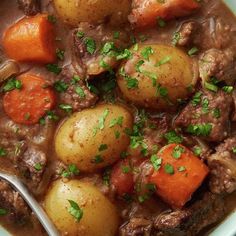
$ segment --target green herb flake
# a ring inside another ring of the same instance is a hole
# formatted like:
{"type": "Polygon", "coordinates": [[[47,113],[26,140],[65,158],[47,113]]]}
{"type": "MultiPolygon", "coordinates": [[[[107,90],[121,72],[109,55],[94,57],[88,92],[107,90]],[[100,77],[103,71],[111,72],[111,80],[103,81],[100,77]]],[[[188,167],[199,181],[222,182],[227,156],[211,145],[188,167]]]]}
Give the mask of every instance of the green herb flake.
{"type": "Polygon", "coordinates": [[[146,47],[141,51],[141,55],[142,55],[144,59],[149,61],[150,54],[151,55],[155,54],[154,53],[154,49],[153,51],[152,47],[146,47]]]}
{"type": "Polygon", "coordinates": [[[46,66],[47,70],[57,75],[61,73],[62,69],[63,68],[61,68],[56,64],[47,64],[46,66]]]}
{"type": "Polygon", "coordinates": [[[76,86],[75,91],[79,96],[80,98],[84,99],[86,96],[83,89],[79,86],[76,86]]]}
{"type": "Polygon", "coordinates": [[[221,112],[219,108],[214,108],[212,112],[213,116],[213,117],[217,118],[217,119],[221,117],[221,112]]]}
{"type": "Polygon", "coordinates": [[[161,158],[160,158],[155,154],[151,156],[150,160],[153,166],[156,171],[160,169],[161,168],[162,160],[161,158]]]}
{"type": "Polygon", "coordinates": [[[8,210],[1,208],[0,209],[0,216],[4,216],[8,214],[8,210]]]}
{"type": "Polygon", "coordinates": [[[35,170],[37,171],[41,171],[42,170],[42,166],[41,163],[36,163],[34,167],[35,170]]]}
{"type": "Polygon", "coordinates": [[[171,58],[170,56],[167,56],[165,57],[155,64],[156,67],[158,67],[167,63],[170,62],[171,58]]]}
{"type": "Polygon", "coordinates": [[[171,164],[168,163],[164,165],[164,169],[165,173],[170,174],[168,175],[173,175],[175,173],[174,168],[171,164]]]}
{"type": "Polygon", "coordinates": [[[4,148],[0,147],[0,157],[3,157],[7,155],[7,152],[4,148]]]}
{"type": "Polygon", "coordinates": [[[202,152],[202,148],[198,146],[194,147],[193,151],[196,156],[200,156],[202,152]]]}
{"type": "Polygon", "coordinates": [[[76,202],[72,200],[68,200],[69,204],[70,202],[70,208],[69,206],[68,211],[76,220],[78,222],[82,219],[83,215],[83,211],[76,202]]]}
{"type": "Polygon", "coordinates": [[[101,144],[98,149],[100,151],[98,152],[104,151],[108,148],[107,144],[101,144]]]}
{"type": "Polygon", "coordinates": [[[86,49],[88,53],[93,54],[94,54],[94,53],[96,50],[96,43],[94,39],[89,37],[87,37],[86,39],[85,37],[84,44],[86,45],[86,49]]]}
{"type": "Polygon", "coordinates": [[[56,55],[59,60],[64,60],[64,57],[65,51],[58,48],[56,50],[56,55]]]}
{"type": "Polygon", "coordinates": [[[157,21],[158,26],[162,28],[166,26],[166,22],[163,18],[159,17],[158,16],[157,21]]]}
{"type": "Polygon", "coordinates": [[[185,149],[181,146],[177,145],[174,149],[172,154],[173,158],[178,159],[181,157],[182,153],[186,152],[185,151],[185,149]]]}
{"type": "Polygon", "coordinates": [[[189,125],[187,128],[187,132],[193,135],[200,136],[209,136],[212,130],[212,124],[208,123],[202,123],[204,124],[189,125]]]}
{"type": "Polygon", "coordinates": [[[188,52],[188,55],[191,56],[193,56],[200,50],[196,47],[191,48],[188,52]]]}
{"type": "Polygon", "coordinates": [[[179,168],[178,166],[178,171],[181,172],[182,172],[186,171],[186,167],[184,166],[180,166],[179,168]]]}
{"type": "Polygon", "coordinates": [[[168,141],[168,144],[175,143],[179,144],[183,142],[183,140],[182,136],[178,135],[175,131],[170,131],[164,134],[164,138],[168,141]]]}

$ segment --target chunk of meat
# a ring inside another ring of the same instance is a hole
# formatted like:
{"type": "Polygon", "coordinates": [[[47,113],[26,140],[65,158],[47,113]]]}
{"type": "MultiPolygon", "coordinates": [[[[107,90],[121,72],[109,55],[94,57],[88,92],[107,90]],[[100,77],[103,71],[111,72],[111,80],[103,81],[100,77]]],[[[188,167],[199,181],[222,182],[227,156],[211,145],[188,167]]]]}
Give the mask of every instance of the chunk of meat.
{"type": "Polygon", "coordinates": [[[221,81],[225,81],[232,84],[232,83],[235,79],[236,73],[236,69],[235,58],[233,50],[234,49],[230,49],[223,51],[216,49],[210,49],[202,54],[200,57],[199,61],[199,65],[200,79],[201,77],[203,83],[208,80],[212,77],[216,77],[217,79],[221,81]]]}
{"type": "Polygon", "coordinates": [[[41,182],[43,173],[45,170],[47,159],[45,153],[35,146],[29,146],[20,159],[19,158],[18,165],[18,169],[19,167],[22,174],[23,172],[24,177],[31,181],[28,181],[28,185],[33,187],[37,187],[40,182],[41,182]]]}
{"type": "Polygon", "coordinates": [[[7,210],[9,215],[11,218],[13,220],[17,222],[22,222],[22,223],[30,216],[30,212],[26,204],[19,194],[19,193],[12,189],[9,184],[4,181],[0,180],[0,207],[7,210]]]}
{"type": "Polygon", "coordinates": [[[82,79],[84,78],[80,76],[79,77],[77,71],[70,65],[71,66],[64,67],[62,71],[58,77],[56,82],[55,85],[57,92],[59,92],[59,105],[63,104],[64,105],[69,105],[69,111],[77,111],[90,107],[94,105],[98,99],[98,98],[95,94],[91,92],[82,79]]]}
{"type": "Polygon", "coordinates": [[[25,15],[30,16],[35,15],[40,12],[40,0],[17,0],[18,2],[19,8],[23,11],[25,15]]]}
{"type": "Polygon", "coordinates": [[[158,216],[154,221],[154,227],[157,232],[156,236],[173,236],[171,235],[180,236],[193,236],[198,234],[205,227],[217,222],[222,219],[225,213],[224,204],[224,200],[216,195],[210,193],[206,193],[203,198],[199,200],[194,203],[189,207],[182,210],[178,210],[170,212],[166,212],[158,216]]]}
{"type": "Polygon", "coordinates": [[[128,33],[126,30],[119,30],[111,29],[102,25],[96,26],[86,23],[81,23],[78,28],[74,31],[73,36],[74,43],[73,46],[73,50],[77,59],[82,62],[84,68],[87,72],[88,75],[97,75],[105,71],[108,71],[117,66],[119,62],[116,60],[116,56],[117,52],[121,52],[130,45],[128,33]]]}
{"type": "Polygon", "coordinates": [[[151,234],[153,230],[153,224],[152,220],[147,219],[143,218],[138,218],[131,218],[129,222],[121,226],[119,235],[122,236],[139,236],[143,235],[146,236],[150,236],[153,234],[151,234]]]}
{"type": "Polygon", "coordinates": [[[181,210],[170,211],[170,210],[161,213],[161,215],[158,211],[155,215],[143,216],[135,215],[130,217],[125,224],[120,227],[119,235],[122,236],[153,236],[151,235],[160,236],[194,236],[198,234],[202,229],[219,221],[224,217],[225,212],[224,203],[224,199],[217,195],[207,192],[197,200],[189,206],[181,210]]]}
{"type": "Polygon", "coordinates": [[[209,183],[210,187],[210,190],[214,193],[220,194],[231,193],[236,190],[236,137],[232,137],[227,139],[216,148],[216,153],[211,155],[207,158],[209,169],[210,167],[210,179],[209,183]]]}
{"type": "Polygon", "coordinates": [[[203,139],[210,141],[219,142],[226,138],[229,134],[230,130],[230,116],[232,108],[232,96],[220,90],[216,93],[207,90],[203,90],[198,92],[188,104],[180,113],[177,117],[175,121],[175,126],[184,128],[186,132],[188,132],[194,135],[199,136],[203,139]]]}
{"type": "Polygon", "coordinates": [[[189,21],[191,22],[186,22],[181,25],[180,29],[177,33],[179,34],[179,39],[176,45],[179,46],[188,46],[194,43],[194,37],[199,27],[199,23],[195,21],[189,21]]]}

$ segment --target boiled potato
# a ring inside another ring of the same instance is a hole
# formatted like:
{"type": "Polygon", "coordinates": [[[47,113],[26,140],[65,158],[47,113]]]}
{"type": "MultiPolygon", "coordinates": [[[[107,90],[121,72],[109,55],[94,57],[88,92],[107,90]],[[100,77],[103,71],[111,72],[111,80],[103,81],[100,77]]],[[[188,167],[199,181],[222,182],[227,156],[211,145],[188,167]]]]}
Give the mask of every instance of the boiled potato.
{"type": "Polygon", "coordinates": [[[67,164],[72,163],[76,164],[81,171],[91,172],[100,168],[110,165],[120,158],[121,153],[126,150],[129,144],[129,136],[123,131],[127,128],[131,129],[133,120],[132,115],[124,107],[116,105],[99,105],[94,108],[90,108],[74,114],[63,123],[56,134],[55,141],[55,149],[58,156],[63,162],[67,164]]]}
{"type": "Polygon", "coordinates": [[[63,21],[73,26],[77,26],[81,22],[87,22],[91,23],[96,24],[105,20],[109,19],[112,25],[119,25],[119,24],[127,21],[127,17],[130,11],[131,5],[131,0],[92,0],[94,1],[88,0],[54,0],[54,5],[57,12],[63,21]]]}
{"type": "Polygon", "coordinates": [[[62,235],[73,236],[115,236],[117,231],[119,219],[115,207],[94,185],[76,180],[72,180],[68,182],[64,182],[61,180],[59,180],[54,183],[52,187],[47,194],[44,203],[45,210],[56,226],[60,230],[62,235]],[[82,211],[82,218],[79,220],[69,213],[70,205],[69,200],[75,202],[82,211]]]}
{"type": "Polygon", "coordinates": [[[177,100],[187,98],[191,87],[195,85],[197,77],[197,73],[195,69],[195,64],[190,57],[188,57],[185,53],[178,49],[167,45],[154,45],[139,45],[132,49],[131,49],[133,56],[122,64],[118,72],[118,85],[125,98],[130,101],[139,106],[149,108],[160,110],[165,110],[176,107],[177,100]]]}

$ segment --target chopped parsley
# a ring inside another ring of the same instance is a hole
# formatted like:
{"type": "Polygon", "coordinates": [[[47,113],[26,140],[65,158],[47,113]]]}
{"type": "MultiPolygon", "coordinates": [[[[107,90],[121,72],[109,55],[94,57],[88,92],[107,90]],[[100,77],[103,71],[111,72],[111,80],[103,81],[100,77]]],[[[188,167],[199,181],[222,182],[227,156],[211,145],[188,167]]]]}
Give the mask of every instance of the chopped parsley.
{"type": "Polygon", "coordinates": [[[101,144],[98,149],[100,151],[98,152],[104,151],[108,148],[107,144],[101,144]]]}
{"type": "Polygon", "coordinates": [[[83,215],[83,211],[76,202],[72,200],[68,200],[68,201],[70,204],[70,208],[68,208],[68,212],[77,220],[75,221],[79,221],[78,222],[82,219],[83,215]]]}
{"type": "Polygon", "coordinates": [[[179,168],[178,166],[178,171],[181,172],[182,172],[186,171],[186,167],[184,166],[180,166],[179,168]]]}
{"type": "Polygon", "coordinates": [[[75,91],[79,96],[81,98],[85,98],[86,96],[83,89],[79,86],[76,86],[75,91]]]}
{"type": "Polygon", "coordinates": [[[202,151],[201,147],[197,146],[195,148],[194,146],[194,150],[193,148],[194,153],[196,156],[200,156],[202,152],[202,151]]]}
{"type": "Polygon", "coordinates": [[[55,82],[54,85],[55,90],[60,93],[65,92],[68,88],[69,87],[68,84],[67,84],[64,82],[60,80],[59,80],[55,82]]]}
{"type": "Polygon", "coordinates": [[[150,54],[151,55],[155,54],[154,53],[153,49],[151,48],[153,47],[145,47],[141,52],[142,57],[147,60],[149,61],[150,54]]]}
{"type": "Polygon", "coordinates": [[[157,19],[157,24],[160,25],[158,26],[162,28],[166,26],[166,22],[163,18],[159,17],[157,19]]]}
{"type": "Polygon", "coordinates": [[[178,159],[181,157],[182,153],[186,152],[185,151],[185,149],[181,146],[177,145],[174,149],[172,154],[173,158],[178,159]]]}
{"type": "Polygon", "coordinates": [[[173,175],[175,173],[174,168],[171,164],[168,163],[164,165],[164,169],[165,173],[170,174],[168,175],[173,175]]]}
{"type": "Polygon", "coordinates": [[[57,75],[61,73],[62,69],[63,68],[61,68],[56,64],[47,64],[46,66],[47,70],[57,75]]]}
{"type": "Polygon", "coordinates": [[[0,157],[3,157],[7,155],[7,153],[5,149],[1,147],[0,148],[0,157]]]}
{"type": "Polygon", "coordinates": [[[151,156],[150,160],[153,166],[156,171],[160,169],[161,168],[162,160],[161,158],[160,158],[155,154],[151,156]]]}
{"type": "Polygon", "coordinates": [[[35,170],[38,171],[42,170],[42,164],[40,163],[36,163],[34,167],[35,170]]]}
{"type": "Polygon", "coordinates": [[[209,136],[212,130],[212,124],[208,123],[205,123],[201,124],[189,125],[187,128],[187,132],[193,135],[200,136],[209,136]]]}
{"type": "Polygon", "coordinates": [[[70,177],[74,175],[79,175],[80,172],[78,168],[75,164],[71,164],[67,166],[69,167],[61,173],[61,176],[66,178],[70,177]]]}
{"type": "Polygon", "coordinates": [[[86,46],[86,49],[88,53],[93,54],[96,50],[96,43],[94,39],[90,37],[86,37],[88,38],[85,38],[84,42],[86,46]]]}
{"type": "Polygon", "coordinates": [[[65,51],[58,48],[56,50],[56,55],[59,60],[64,60],[64,55],[65,51]]]}
{"type": "Polygon", "coordinates": [[[4,216],[8,214],[8,210],[1,208],[0,209],[0,216],[4,216]]]}
{"type": "Polygon", "coordinates": [[[22,84],[21,81],[16,79],[17,78],[12,77],[12,79],[11,77],[3,87],[3,92],[7,92],[15,89],[20,89],[22,88],[22,84]]]}
{"type": "Polygon", "coordinates": [[[170,131],[164,134],[164,138],[168,141],[168,144],[173,143],[178,143],[178,144],[183,142],[183,140],[182,136],[178,135],[175,131],[170,131]]]}
{"type": "Polygon", "coordinates": [[[110,122],[109,126],[110,128],[115,126],[116,125],[122,126],[124,117],[122,116],[117,117],[119,118],[113,118],[110,122]]]}

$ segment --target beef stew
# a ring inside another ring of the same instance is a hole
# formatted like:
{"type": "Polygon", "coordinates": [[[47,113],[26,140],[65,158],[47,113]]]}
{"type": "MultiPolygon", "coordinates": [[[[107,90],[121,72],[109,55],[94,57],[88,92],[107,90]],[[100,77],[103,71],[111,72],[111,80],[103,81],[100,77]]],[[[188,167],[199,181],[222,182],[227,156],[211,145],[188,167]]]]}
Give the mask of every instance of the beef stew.
{"type": "MultiPolygon", "coordinates": [[[[0,8],[0,169],[19,176],[45,210],[62,235],[105,236],[136,236],[205,235],[235,209],[236,171],[236,94],[234,90],[236,74],[236,18],[221,0],[166,0],[162,1],[142,0],[97,1],[57,0],[25,0],[11,1],[1,0],[0,8]]],[[[34,215],[18,193],[7,183],[0,179],[0,223],[14,235],[47,235],[34,215]]]]}

